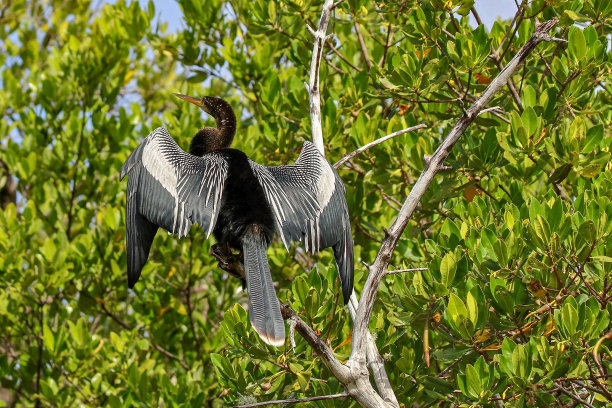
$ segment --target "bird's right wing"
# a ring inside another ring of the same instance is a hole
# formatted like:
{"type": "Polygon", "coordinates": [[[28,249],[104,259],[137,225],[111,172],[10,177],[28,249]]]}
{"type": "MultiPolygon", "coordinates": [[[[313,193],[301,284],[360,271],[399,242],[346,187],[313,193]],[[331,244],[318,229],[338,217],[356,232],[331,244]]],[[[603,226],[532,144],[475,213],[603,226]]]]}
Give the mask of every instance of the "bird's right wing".
{"type": "Polygon", "coordinates": [[[287,248],[290,241],[299,241],[303,243],[306,250],[315,254],[326,247],[333,247],[336,262],[342,286],[343,296],[346,304],[353,289],[354,260],[353,255],[353,242],[344,185],[338,174],[311,142],[305,142],[298,158],[294,164],[270,167],[251,162],[251,166],[260,182],[276,216],[277,231],[287,248]]]}
{"type": "Polygon", "coordinates": [[[147,259],[158,226],[182,237],[188,233],[192,224],[197,223],[202,227],[208,236],[212,232],[219,212],[224,186],[228,171],[228,164],[221,154],[209,153],[201,157],[190,155],[180,148],[164,128],[156,129],[134,150],[123,165],[121,171],[121,180],[129,174],[126,208],[126,227],[128,262],[128,282],[130,289],[135,284],[147,259]]]}

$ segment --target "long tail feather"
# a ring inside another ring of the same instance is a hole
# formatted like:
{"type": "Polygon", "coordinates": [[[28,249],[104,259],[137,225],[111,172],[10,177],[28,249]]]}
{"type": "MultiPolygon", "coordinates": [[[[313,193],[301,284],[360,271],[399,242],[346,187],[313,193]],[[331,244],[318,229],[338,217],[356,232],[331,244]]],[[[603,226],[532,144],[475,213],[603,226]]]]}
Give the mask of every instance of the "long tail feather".
{"type": "Polygon", "coordinates": [[[353,243],[350,226],[343,239],[333,246],[333,250],[342,288],[344,304],[347,305],[353,290],[353,281],[354,277],[353,273],[354,267],[353,251],[352,253],[353,243]]]}
{"type": "Polygon", "coordinates": [[[280,305],[274,288],[266,255],[266,246],[262,238],[255,234],[248,233],[243,240],[243,251],[249,301],[249,315],[252,326],[266,344],[278,347],[283,345],[285,341],[285,328],[280,309],[280,305]]]}

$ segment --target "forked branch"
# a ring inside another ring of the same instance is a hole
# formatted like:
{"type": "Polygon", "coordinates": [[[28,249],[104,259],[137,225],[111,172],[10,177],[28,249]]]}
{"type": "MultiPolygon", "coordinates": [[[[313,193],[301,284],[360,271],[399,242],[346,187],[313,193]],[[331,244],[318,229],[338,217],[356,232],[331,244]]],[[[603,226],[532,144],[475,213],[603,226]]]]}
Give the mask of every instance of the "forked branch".
{"type": "Polygon", "coordinates": [[[388,230],[388,233],[374,262],[369,268],[369,274],[364,287],[357,312],[353,334],[352,353],[347,365],[360,367],[365,365],[365,359],[368,342],[370,317],[380,282],[386,273],[392,254],[410,218],[414,212],[421,198],[437,173],[443,165],[444,161],[459,138],[492,98],[508,81],[520,65],[540,42],[554,40],[547,34],[556,24],[558,20],[554,19],[537,25],[534,33],[527,42],[489,85],[478,99],[467,109],[429,160],[420,176],[405,201],[397,217],[388,230]]]}

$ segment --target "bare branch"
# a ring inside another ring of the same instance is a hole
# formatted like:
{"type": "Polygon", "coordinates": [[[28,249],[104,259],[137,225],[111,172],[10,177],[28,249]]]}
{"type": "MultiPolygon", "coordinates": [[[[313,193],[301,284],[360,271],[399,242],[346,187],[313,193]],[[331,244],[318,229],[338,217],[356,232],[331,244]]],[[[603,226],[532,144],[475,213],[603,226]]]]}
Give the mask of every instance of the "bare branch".
{"type": "Polygon", "coordinates": [[[343,61],[352,68],[359,72],[363,71],[362,70],[362,69],[358,67],[353,64],[337,49],[335,47],[331,42],[332,41],[327,41],[326,43],[335,54],[343,61]]]}
{"type": "Polygon", "coordinates": [[[332,9],[332,10],[336,8],[338,6],[346,0],[340,0],[338,1],[337,1],[333,4],[332,9]]]}
{"type": "MultiPolygon", "coordinates": [[[[353,291],[347,308],[354,322],[353,341],[350,359],[345,366],[335,356],[329,346],[287,305],[281,304],[282,317],[289,321],[320,357],[323,362],[345,387],[348,394],[363,407],[400,407],[384,368],[384,361],[380,355],[368,327],[373,305],[381,279],[386,274],[391,256],[408,221],[425,191],[442,165],[450,150],[465,130],[485,107],[495,93],[509,81],[512,75],[539,42],[549,40],[547,33],[556,24],[557,20],[552,20],[536,27],[536,31],[526,44],[491,83],[480,97],[467,109],[426,165],[425,169],[417,181],[394,222],[389,230],[374,263],[370,268],[360,303],[353,291]],[[370,383],[367,364],[371,371],[379,393],[375,392],[370,383]]],[[[310,99],[310,112],[313,142],[320,152],[324,154],[320,107],[319,70],[330,14],[334,4],[332,0],[325,0],[318,29],[318,31],[310,30],[315,40],[310,71],[310,82],[306,85],[310,99]]],[[[336,168],[356,155],[372,146],[390,138],[414,129],[397,132],[380,139],[355,151],[337,163],[336,168]]]]}
{"type": "Polygon", "coordinates": [[[156,350],[170,358],[178,362],[181,366],[181,367],[187,371],[189,371],[190,367],[181,359],[177,356],[170,352],[164,348],[153,342],[150,342],[151,344],[156,350]]]}
{"type": "Polygon", "coordinates": [[[561,38],[553,37],[549,37],[546,41],[556,42],[563,43],[568,43],[568,40],[561,38]]]}
{"type": "Polygon", "coordinates": [[[390,134],[376,140],[367,144],[356,150],[348,154],[334,164],[334,168],[338,169],[340,167],[349,160],[368,149],[381,143],[392,138],[409,132],[428,127],[424,124],[420,124],[390,134]]]}
{"type": "Polygon", "coordinates": [[[311,62],[309,84],[307,88],[309,93],[311,122],[313,143],[322,154],[325,155],[324,148],[321,122],[319,78],[319,73],[327,29],[332,9],[335,6],[333,0],[325,0],[322,10],[321,17],[319,23],[318,30],[315,31],[307,24],[308,29],[314,38],[314,44],[311,62]]]}
{"type": "Polygon", "coordinates": [[[478,115],[480,115],[488,112],[497,111],[503,111],[500,106],[496,106],[492,107],[489,108],[485,109],[481,110],[478,115]]]}
{"type": "Polygon", "coordinates": [[[359,24],[355,18],[354,25],[355,31],[357,35],[359,42],[367,68],[370,69],[372,65],[371,61],[370,60],[369,54],[360,30],[359,24]]]}
{"type": "Polygon", "coordinates": [[[319,396],[312,397],[300,399],[289,399],[270,401],[261,402],[235,406],[232,408],[247,408],[264,406],[271,405],[290,404],[306,402],[322,400],[334,399],[339,398],[344,398],[348,396],[347,392],[338,394],[319,396]]]}
{"type": "Polygon", "coordinates": [[[388,271],[384,274],[386,275],[397,274],[409,272],[424,271],[428,270],[428,268],[423,268],[418,268],[404,269],[388,271]]]}
{"type": "Polygon", "coordinates": [[[291,321],[290,319],[289,326],[290,330],[289,331],[290,343],[293,350],[295,351],[296,346],[295,339],[295,332],[296,322],[293,318],[291,321]]]}
{"type": "Polygon", "coordinates": [[[528,56],[539,43],[550,38],[547,33],[556,25],[558,20],[554,19],[537,25],[534,33],[527,42],[489,85],[482,94],[465,113],[459,120],[432,156],[429,162],[412,189],[396,219],[391,226],[373,265],[369,269],[369,274],[364,287],[356,316],[353,337],[353,348],[347,365],[359,367],[365,365],[365,357],[367,350],[370,317],[380,282],[386,272],[394,250],[409,220],[426,190],[456,142],[466,129],[474,120],[478,114],[497,92],[506,84],[518,67],[528,56]]]}
{"type": "Polygon", "coordinates": [[[557,385],[556,389],[553,391],[558,391],[566,395],[575,401],[587,407],[591,408],[595,408],[593,405],[581,398],[577,395],[572,393],[568,390],[560,385],[557,385]]]}
{"type": "Polygon", "coordinates": [[[612,339],[612,330],[610,330],[610,331],[599,339],[594,347],[592,352],[593,358],[597,366],[599,371],[602,376],[606,374],[599,360],[598,356],[599,348],[605,339],[606,340],[612,339]]]}

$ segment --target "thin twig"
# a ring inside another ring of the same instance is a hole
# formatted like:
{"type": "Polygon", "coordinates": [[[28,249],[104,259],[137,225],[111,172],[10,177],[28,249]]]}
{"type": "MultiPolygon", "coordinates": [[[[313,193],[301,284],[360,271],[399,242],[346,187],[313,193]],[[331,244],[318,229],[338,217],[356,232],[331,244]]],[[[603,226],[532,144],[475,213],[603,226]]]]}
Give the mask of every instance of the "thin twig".
{"type": "Polygon", "coordinates": [[[187,371],[189,371],[190,367],[183,361],[177,356],[170,352],[164,348],[153,342],[151,342],[151,345],[157,350],[161,353],[172,359],[176,361],[187,371]]]}
{"type": "Polygon", "coordinates": [[[579,75],[581,71],[579,70],[575,70],[566,80],[562,85],[558,93],[557,98],[558,98],[562,95],[569,83],[579,75]]]}
{"type": "Polygon", "coordinates": [[[595,408],[593,405],[581,398],[577,395],[570,392],[570,391],[563,387],[559,385],[558,384],[554,391],[558,391],[566,395],[577,402],[582,404],[587,407],[591,408],[595,408]]]}
{"type": "Polygon", "coordinates": [[[424,271],[428,270],[428,268],[413,268],[409,269],[404,269],[388,271],[384,274],[386,275],[397,274],[409,272],[424,271]]]}
{"type": "Polygon", "coordinates": [[[391,46],[395,32],[396,31],[392,29],[390,23],[389,26],[387,30],[387,35],[384,47],[383,55],[379,61],[378,66],[381,67],[383,66],[385,62],[387,57],[388,51],[391,46]]]}
{"type": "Polygon", "coordinates": [[[450,364],[437,375],[438,378],[441,378],[456,365],[465,357],[472,353],[472,350],[468,350],[465,354],[462,355],[450,364]]]}
{"type": "Polygon", "coordinates": [[[358,67],[353,64],[337,49],[335,47],[331,42],[332,41],[328,40],[326,42],[327,44],[334,53],[343,61],[352,68],[359,72],[363,71],[362,70],[362,69],[358,67]]]}
{"type": "Polygon", "coordinates": [[[299,399],[289,399],[270,401],[261,402],[241,405],[235,406],[232,408],[247,408],[265,406],[270,405],[291,404],[322,400],[342,398],[349,396],[346,392],[338,394],[319,396],[312,397],[299,399]]]}
{"type": "Polygon", "coordinates": [[[340,1],[336,1],[331,8],[332,10],[334,9],[344,2],[346,0],[338,0],[340,1]]]}
{"type": "Polygon", "coordinates": [[[413,131],[428,127],[424,124],[420,124],[390,134],[371,142],[352,152],[348,154],[334,164],[334,168],[338,169],[340,167],[349,160],[368,149],[381,143],[394,137],[413,131]]]}
{"type": "Polygon", "coordinates": [[[470,10],[476,21],[478,25],[482,25],[483,23],[479,15],[474,7],[473,6],[470,10]]]}
{"type": "Polygon", "coordinates": [[[594,360],[596,364],[601,375],[603,376],[606,374],[599,360],[598,354],[599,350],[599,348],[603,342],[604,340],[608,340],[612,339],[612,330],[610,330],[610,331],[599,339],[593,349],[592,354],[594,360]]]}
{"type": "Polygon", "coordinates": [[[368,70],[371,68],[372,64],[370,60],[368,51],[361,33],[359,25],[356,19],[355,18],[354,25],[355,31],[357,35],[363,56],[368,70]]]}
{"type": "Polygon", "coordinates": [[[498,106],[493,106],[495,107],[486,108],[488,109],[484,109],[478,114],[480,115],[484,113],[500,110],[498,111],[504,111],[498,106]]]}

